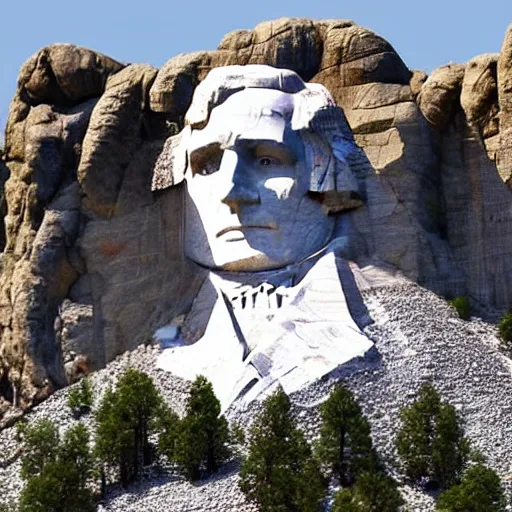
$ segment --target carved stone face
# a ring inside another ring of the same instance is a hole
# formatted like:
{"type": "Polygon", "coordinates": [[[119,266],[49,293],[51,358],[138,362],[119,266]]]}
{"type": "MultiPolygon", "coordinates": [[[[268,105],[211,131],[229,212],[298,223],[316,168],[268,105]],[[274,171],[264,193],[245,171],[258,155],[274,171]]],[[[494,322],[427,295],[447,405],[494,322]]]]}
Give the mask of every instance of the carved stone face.
{"type": "Polygon", "coordinates": [[[306,168],[303,143],[299,135],[291,130],[290,122],[293,111],[293,102],[290,94],[268,89],[246,89],[232,95],[222,104],[213,109],[206,128],[192,131],[189,148],[189,166],[186,176],[187,188],[186,203],[185,250],[187,257],[206,267],[234,271],[258,271],[279,268],[302,260],[318,251],[330,240],[334,225],[334,218],[325,214],[320,203],[308,196],[310,171],[306,168]]]}

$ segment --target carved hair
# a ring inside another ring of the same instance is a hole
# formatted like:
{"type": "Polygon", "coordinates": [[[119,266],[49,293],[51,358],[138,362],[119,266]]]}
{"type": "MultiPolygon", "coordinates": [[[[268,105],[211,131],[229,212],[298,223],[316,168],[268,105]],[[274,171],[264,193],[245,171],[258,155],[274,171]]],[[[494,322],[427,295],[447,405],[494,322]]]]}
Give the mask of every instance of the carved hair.
{"type": "Polygon", "coordinates": [[[279,90],[293,95],[294,108],[290,127],[299,134],[304,142],[306,165],[310,172],[310,193],[322,202],[325,211],[329,213],[357,207],[362,203],[356,176],[365,171],[364,167],[368,165],[365,155],[355,142],[353,136],[342,109],[336,105],[331,95],[323,85],[312,83],[305,83],[295,72],[264,65],[249,65],[245,66],[228,66],[213,69],[195,91],[191,105],[185,116],[185,128],[178,134],[168,139],[155,166],[151,190],[161,190],[177,184],[183,181],[188,165],[187,145],[193,130],[205,128],[213,108],[220,105],[233,94],[247,88],[261,88],[279,90]]]}

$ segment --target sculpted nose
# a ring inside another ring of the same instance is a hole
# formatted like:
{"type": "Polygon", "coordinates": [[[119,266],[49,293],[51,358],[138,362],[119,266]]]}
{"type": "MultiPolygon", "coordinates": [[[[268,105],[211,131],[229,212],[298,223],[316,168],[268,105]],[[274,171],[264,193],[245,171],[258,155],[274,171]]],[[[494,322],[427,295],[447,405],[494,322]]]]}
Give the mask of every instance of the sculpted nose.
{"type": "Polygon", "coordinates": [[[229,206],[235,214],[241,206],[246,205],[260,204],[260,198],[257,190],[245,185],[240,181],[234,178],[232,186],[228,193],[221,201],[229,206]]]}
{"type": "Polygon", "coordinates": [[[237,213],[242,205],[252,205],[260,203],[260,196],[249,175],[244,172],[244,163],[234,151],[225,151],[221,164],[221,172],[226,175],[230,181],[228,191],[221,202],[229,206],[233,213],[237,213]]]}

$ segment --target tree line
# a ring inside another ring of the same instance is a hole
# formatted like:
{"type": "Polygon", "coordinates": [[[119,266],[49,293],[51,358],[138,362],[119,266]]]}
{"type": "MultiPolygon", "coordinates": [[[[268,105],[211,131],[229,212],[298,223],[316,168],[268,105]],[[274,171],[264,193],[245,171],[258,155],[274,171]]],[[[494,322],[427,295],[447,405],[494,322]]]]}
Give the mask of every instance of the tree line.
{"type": "MultiPolygon", "coordinates": [[[[318,438],[309,443],[296,420],[289,397],[280,389],[266,399],[245,436],[239,427],[229,428],[226,418],[220,414],[220,404],[209,381],[201,375],[192,383],[182,419],[172,410],[158,392],[149,375],[130,368],[120,379],[115,389],[107,391],[94,411],[92,439],[86,427],[80,422],[61,435],[57,426],[49,420],[20,424],[18,435],[24,447],[21,464],[21,476],[25,483],[17,508],[18,512],[87,512],[95,510],[108,485],[117,482],[126,487],[141,477],[143,469],[162,457],[171,462],[191,481],[202,479],[215,472],[231,457],[241,457],[240,486],[248,501],[255,503],[261,512],[314,512],[323,510],[330,489],[336,488],[331,507],[332,512],[393,512],[402,510],[404,503],[397,481],[387,473],[392,464],[384,464],[373,445],[370,426],[351,390],[339,383],[320,407],[320,426],[318,438]]],[[[440,512],[502,512],[507,504],[499,476],[486,466],[482,456],[472,450],[465,436],[462,423],[453,406],[443,401],[432,384],[424,384],[419,390],[416,401],[400,411],[401,426],[395,444],[400,463],[394,469],[409,483],[428,490],[439,489],[436,509],[440,512]]],[[[84,379],[68,394],[68,403],[76,419],[90,412],[93,405],[93,392],[90,379],[84,379]]]]}

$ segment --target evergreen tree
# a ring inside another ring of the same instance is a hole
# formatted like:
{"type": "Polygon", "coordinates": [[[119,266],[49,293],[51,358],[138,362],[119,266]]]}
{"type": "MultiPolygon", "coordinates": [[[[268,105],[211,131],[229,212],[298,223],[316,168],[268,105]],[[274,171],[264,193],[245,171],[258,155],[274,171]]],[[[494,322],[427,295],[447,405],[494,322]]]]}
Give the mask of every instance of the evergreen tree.
{"type": "Polygon", "coordinates": [[[452,305],[456,310],[460,318],[464,320],[468,320],[471,316],[471,307],[469,299],[467,296],[458,296],[448,302],[452,305]]]}
{"type": "Polygon", "coordinates": [[[318,456],[320,460],[339,480],[344,485],[351,485],[362,471],[368,470],[372,456],[372,441],[370,435],[370,427],[368,422],[362,414],[360,407],[349,390],[342,385],[338,385],[331,394],[328,399],[321,407],[321,415],[322,421],[320,433],[321,435],[317,447],[318,456]]]}
{"type": "Polygon", "coordinates": [[[440,512],[504,512],[506,509],[506,501],[503,489],[499,477],[496,472],[480,464],[478,464],[468,469],[464,475],[460,484],[454,486],[442,493],[437,502],[436,510],[440,512]]]}
{"type": "Polygon", "coordinates": [[[153,423],[154,430],[159,434],[158,446],[159,452],[167,456],[168,460],[175,460],[177,440],[180,430],[180,420],[178,415],[169,407],[163,402],[156,413],[153,423]]]}
{"type": "Polygon", "coordinates": [[[220,403],[214,393],[211,383],[203,376],[198,376],[192,385],[186,407],[186,416],[177,424],[177,435],[174,447],[174,461],[182,467],[187,478],[191,480],[197,480],[204,474],[208,475],[216,471],[229,455],[228,445],[230,436],[227,420],[220,413],[220,403]]]}
{"type": "Polygon", "coordinates": [[[336,494],[334,503],[333,512],[397,512],[404,502],[397,488],[397,484],[392,478],[374,470],[363,473],[359,475],[355,484],[352,488],[343,489],[336,494]]]}
{"type": "MultiPolygon", "coordinates": [[[[117,397],[112,389],[107,389],[103,396],[95,415],[96,430],[95,447],[95,453],[102,467],[107,466],[120,469],[123,447],[130,443],[130,432],[126,421],[120,422],[115,410],[117,397]]],[[[102,468],[102,479],[104,479],[104,471],[102,468]]]]}
{"type": "Polygon", "coordinates": [[[94,476],[94,458],[89,446],[89,434],[86,428],[82,423],[68,429],[64,435],[63,440],[59,448],[59,464],[63,471],[62,482],[66,498],[66,506],[68,511],[94,510],[91,491],[88,487],[94,476]]]}
{"type": "Polygon", "coordinates": [[[60,479],[54,470],[44,472],[39,475],[35,475],[27,480],[20,496],[19,509],[20,512],[62,512],[67,509],[63,508],[65,498],[60,479]]]}
{"type": "Polygon", "coordinates": [[[512,310],[504,314],[498,325],[498,332],[500,337],[502,341],[502,345],[509,350],[512,348],[512,310]]]}
{"type": "Polygon", "coordinates": [[[96,452],[101,462],[109,466],[118,468],[122,485],[125,487],[139,476],[143,466],[152,462],[153,451],[149,439],[149,435],[153,428],[155,418],[162,406],[162,399],[148,374],[130,368],[120,379],[116,390],[105,393],[96,414],[96,452]]]}
{"type": "Polygon", "coordinates": [[[95,509],[92,492],[90,488],[93,472],[93,460],[89,447],[89,436],[87,430],[83,425],[79,424],[69,429],[61,440],[56,426],[48,420],[42,420],[33,425],[24,427],[22,433],[25,448],[22,460],[21,476],[26,482],[20,497],[19,512],[89,512],[95,509]]]}
{"type": "Polygon", "coordinates": [[[84,414],[89,412],[93,404],[93,391],[90,379],[85,377],[80,380],[81,381],[68,392],[68,405],[72,411],[73,414],[77,419],[84,414]]]}
{"type": "Polygon", "coordinates": [[[453,406],[442,402],[436,389],[430,384],[426,383],[420,388],[418,398],[411,406],[403,409],[400,414],[402,425],[397,437],[396,444],[398,453],[401,458],[406,475],[415,482],[420,483],[426,479],[430,484],[436,484],[444,488],[450,486],[459,481],[469,456],[469,444],[463,435],[463,431],[453,406]]]}
{"type": "Polygon", "coordinates": [[[31,477],[42,473],[47,465],[54,463],[57,459],[60,440],[59,432],[55,424],[50,419],[42,419],[32,424],[29,424],[25,422],[18,424],[18,432],[19,438],[23,443],[23,456],[21,460],[21,468],[20,475],[22,479],[27,480],[31,477]]]}
{"type": "Polygon", "coordinates": [[[325,483],[315,460],[312,456],[311,450],[302,433],[297,427],[291,413],[291,406],[288,396],[281,389],[265,400],[263,410],[255,419],[250,434],[249,453],[242,465],[240,487],[249,500],[257,503],[261,512],[311,512],[319,510],[325,489],[325,483]]]}
{"type": "Polygon", "coordinates": [[[450,487],[458,482],[469,458],[470,448],[468,440],[464,437],[464,433],[461,425],[457,417],[455,408],[451,404],[441,403],[436,418],[434,435],[432,441],[432,472],[431,479],[438,483],[441,488],[446,488],[450,487]]]}

